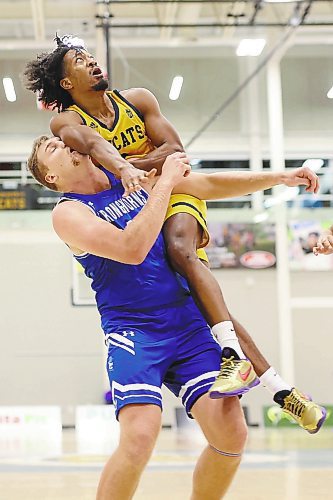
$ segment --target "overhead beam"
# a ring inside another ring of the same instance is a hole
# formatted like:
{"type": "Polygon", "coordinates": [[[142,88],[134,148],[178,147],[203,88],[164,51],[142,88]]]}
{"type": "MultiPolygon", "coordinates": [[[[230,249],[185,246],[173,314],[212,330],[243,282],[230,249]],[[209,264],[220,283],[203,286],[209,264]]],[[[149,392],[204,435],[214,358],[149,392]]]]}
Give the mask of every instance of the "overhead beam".
{"type": "MultiPolygon", "coordinates": [[[[248,23],[240,22],[237,23],[235,22],[231,24],[226,22],[225,23],[221,22],[178,23],[179,22],[169,23],[120,23],[115,21],[111,23],[113,28],[174,28],[213,27],[222,27],[249,28],[253,27],[278,28],[290,26],[290,24],[281,22],[264,22],[256,23],[252,25],[248,23]]],[[[333,21],[319,21],[317,22],[304,22],[299,26],[306,27],[333,27],[333,21]]]]}
{"type": "MultiPolygon", "coordinates": [[[[107,4],[112,2],[112,4],[120,4],[124,5],[131,4],[166,4],[166,0],[97,0],[96,3],[99,4],[107,4]]],[[[239,3],[248,4],[249,0],[209,0],[207,3],[207,0],[174,0],[177,2],[175,3],[184,4],[199,3],[204,4],[208,3],[221,4],[234,4],[239,3]]],[[[291,3],[306,3],[307,0],[291,0],[290,4],[291,3]]],[[[313,0],[314,3],[326,3],[330,0],[313,0]]],[[[285,3],[284,0],[277,1],[274,3],[285,3]]]]}
{"type": "Polygon", "coordinates": [[[34,29],[35,40],[45,40],[45,27],[44,4],[44,0],[30,0],[31,5],[32,17],[34,29]]]}

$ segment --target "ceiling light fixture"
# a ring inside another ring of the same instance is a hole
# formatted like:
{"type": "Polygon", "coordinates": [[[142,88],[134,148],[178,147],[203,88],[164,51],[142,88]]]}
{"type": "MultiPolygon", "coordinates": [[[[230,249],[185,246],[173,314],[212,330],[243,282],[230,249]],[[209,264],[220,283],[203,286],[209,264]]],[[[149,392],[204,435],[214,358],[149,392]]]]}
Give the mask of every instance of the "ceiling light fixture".
{"type": "Polygon", "coordinates": [[[181,90],[183,82],[183,77],[181,76],[175,76],[173,79],[169,95],[169,99],[172,100],[177,100],[179,97],[181,90]]]}
{"type": "Polygon", "coordinates": [[[6,78],[3,78],[3,85],[6,97],[9,102],[15,102],[16,100],[16,95],[14,85],[12,79],[8,77],[4,77],[6,78]]]}
{"type": "Polygon", "coordinates": [[[327,96],[329,99],[333,99],[333,85],[329,91],[328,90],[327,96]]]}
{"type": "Polygon", "coordinates": [[[308,159],[303,162],[302,167],[307,167],[311,169],[312,171],[316,172],[320,170],[324,165],[324,160],[322,159],[308,159]]]}
{"type": "Polygon", "coordinates": [[[264,39],[242,39],[239,44],[236,51],[237,56],[243,57],[246,56],[259,56],[262,52],[266,44],[266,40],[264,39]]]}

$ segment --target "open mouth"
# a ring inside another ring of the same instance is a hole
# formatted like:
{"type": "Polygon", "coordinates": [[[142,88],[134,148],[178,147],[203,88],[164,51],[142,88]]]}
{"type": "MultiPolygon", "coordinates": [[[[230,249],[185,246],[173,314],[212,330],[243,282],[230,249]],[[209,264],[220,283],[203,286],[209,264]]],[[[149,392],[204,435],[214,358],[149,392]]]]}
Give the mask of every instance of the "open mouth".
{"type": "Polygon", "coordinates": [[[92,73],[92,74],[94,77],[98,77],[103,75],[102,71],[99,67],[95,67],[92,73]]]}

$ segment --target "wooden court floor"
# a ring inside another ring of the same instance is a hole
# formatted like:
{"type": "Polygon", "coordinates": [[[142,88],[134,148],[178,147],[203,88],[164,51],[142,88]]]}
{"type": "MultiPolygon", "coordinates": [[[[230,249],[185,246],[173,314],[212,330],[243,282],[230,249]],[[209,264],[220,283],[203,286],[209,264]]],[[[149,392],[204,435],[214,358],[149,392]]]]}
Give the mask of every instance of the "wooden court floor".
{"type": "MultiPolygon", "coordinates": [[[[270,430],[250,429],[247,448],[242,465],[229,493],[225,498],[229,500],[333,500],[333,430],[328,428],[313,436],[306,433],[300,429],[276,429],[270,430]]],[[[64,430],[60,446],[55,448],[53,442],[49,448],[32,440],[25,444],[18,438],[0,438],[0,500],[93,500],[102,466],[108,455],[108,443],[99,436],[93,443],[77,443],[74,430],[64,430]]],[[[201,436],[188,431],[182,433],[168,429],[162,431],[155,452],[143,477],[135,498],[137,500],[184,500],[189,499],[191,488],[191,476],[195,462],[203,445],[201,436]]]]}

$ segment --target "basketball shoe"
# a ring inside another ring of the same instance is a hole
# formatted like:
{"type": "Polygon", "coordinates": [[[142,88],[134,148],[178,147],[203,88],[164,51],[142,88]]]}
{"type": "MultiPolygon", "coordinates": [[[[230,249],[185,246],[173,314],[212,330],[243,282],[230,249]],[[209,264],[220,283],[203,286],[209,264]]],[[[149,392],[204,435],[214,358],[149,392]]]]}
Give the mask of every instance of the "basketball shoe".
{"type": "Polygon", "coordinates": [[[291,392],[287,391],[279,391],[274,397],[274,401],[280,405],[284,411],[294,419],[300,426],[311,434],[318,432],[325,420],[327,415],[326,409],[316,404],[308,397],[304,395],[295,388],[293,388],[291,392]]]}
{"type": "Polygon", "coordinates": [[[249,391],[253,387],[259,384],[260,382],[250,361],[246,359],[237,359],[237,356],[233,349],[227,348],[223,350],[222,357],[222,361],[220,371],[214,383],[209,390],[210,397],[214,399],[233,396],[239,396],[249,391]],[[225,357],[227,353],[229,357],[225,357]],[[235,355],[230,355],[232,353],[235,355]]]}

